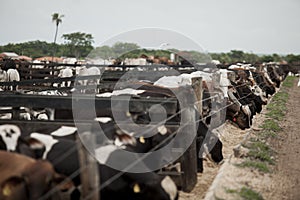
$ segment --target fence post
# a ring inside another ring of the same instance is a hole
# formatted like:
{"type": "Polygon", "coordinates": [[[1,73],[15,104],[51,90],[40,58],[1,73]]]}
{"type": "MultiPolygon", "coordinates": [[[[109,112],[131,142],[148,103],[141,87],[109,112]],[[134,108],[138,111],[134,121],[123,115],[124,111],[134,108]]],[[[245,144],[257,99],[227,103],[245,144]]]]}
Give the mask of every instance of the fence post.
{"type": "Polygon", "coordinates": [[[202,77],[195,77],[193,78],[192,79],[192,86],[194,90],[194,92],[196,96],[196,102],[197,100],[196,105],[197,109],[200,115],[200,117],[204,116],[202,114],[202,100],[203,96],[202,83],[202,77]]]}
{"type": "Polygon", "coordinates": [[[15,120],[19,120],[20,118],[20,107],[12,107],[12,119],[15,120]]]}
{"type": "Polygon", "coordinates": [[[90,132],[85,132],[81,134],[80,139],[77,135],[79,158],[80,168],[82,169],[80,174],[82,189],[81,198],[84,199],[96,200],[100,200],[99,189],[100,176],[97,162],[94,157],[90,155],[90,152],[84,147],[83,142],[89,150],[93,152],[95,145],[95,135],[90,132]]]}
{"type": "Polygon", "coordinates": [[[196,138],[197,133],[196,130],[196,123],[195,114],[196,116],[194,105],[196,99],[194,95],[194,92],[188,89],[183,88],[184,92],[182,93],[183,97],[181,99],[185,102],[181,102],[184,107],[181,107],[182,111],[181,116],[182,121],[181,122],[182,127],[178,133],[179,134],[184,134],[186,138],[192,137],[193,139],[192,143],[182,156],[180,160],[181,166],[181,171],[183,172],[181,176],[181,187],[182,191],[186,192],[190,192],[195,186],[197,182],[197,161],[196,138]]]}

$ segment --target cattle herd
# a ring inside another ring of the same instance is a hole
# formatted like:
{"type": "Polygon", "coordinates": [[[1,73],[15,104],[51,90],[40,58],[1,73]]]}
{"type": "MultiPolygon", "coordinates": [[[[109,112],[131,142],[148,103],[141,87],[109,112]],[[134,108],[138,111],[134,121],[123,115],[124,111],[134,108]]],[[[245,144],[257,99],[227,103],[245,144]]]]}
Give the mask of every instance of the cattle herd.
{"type": "MultiPolygon", "coordinates": [[[[197,172],[203,173],[203,153],[215,163],[221,163],[223,159],[222,150],[222,142],[213,130],[223,124],[226,120],[242,129],[247,129],[251,127],[253,118],[259,113],[289,73],[288,67],[278,65],[274,63],[261,65],[238,63],[227,66],[209,67],[191,67],[176,74],[160,75],[159,69],[164,66],[156,67],[156,77],[143,78],[143,80],[127,80],[101,90],[101,86],[104,71],[100,66],[67,66],[57,65],[56,71],[50,74],[51,78],[47,77],[46,72],[44,79],[40,79],[43,90],[31,90],[23,84],[28,84],[39,87],[39,80],[18,73],[19,66],[14,67],[6,66],[2,63],[0,71],[0,96],[13,96],[20,99],[33,95],[36,99],[46,95],[60,103],[57,99],[70,97],[74,92],[83,98],[92,94],[98,99],[110,99],[117,96],[134,98],[157,99],[164,102],[170,99],[179,101],[177,95],[190,86],[194,86],[194,78],[200,80],[201,99],[193,98],[193,115],[195,131],[196,155],[195,160],[197,172]],[[77,77],[93,77],[94,78],[74,80],[77,77]],[[88,86],[96,86],[92,92],[88,86]]],[[[33,107],[31,102],[25,101],[23,106],[13,105],[14,101],[8,102],[4,99],[0,104],[0,200],[19,199],[82,199],[82,178],[77,135],[78,129],[72,121],[74,116],[70,110],[55,106],[33,107]]],[[[96,109],[96,115],[92,118],[84,116],[84,108],[82,108],[80,119],[89,125],[89,133],[96,133],[100,126],[106,137],[96,134],[95,145],[95,156],[98,160],[96,170],[99,175],[97,192],[102,200],[109,199],[157,199],[174,200],[179,198],[180,187],[170,174],[160,172],[167,170],[180,173],[184,173],[180,162],[174,160],[162,169],[153,170],[136,154],[125,163],[121,163],[125,167],[136,160],[141,160],[139,165],[145,167],[145,172],[134,173],[130,171],[121,171],[107,165],[121,149],[129,152],[140,153],[150,153],[161,147],[165,146],[173,139],[180,128],[159,123],[171,124],[175,122],[179,122],[183,114],[180,101],[175,113],[170,115],[162,112],[153,117],[149,111],[154,107],[133,112],[125,112],[122,116],[137,124],[151,124],[153,119],[158,119],[157,126],[153,125],[155,132],[151,137],[146,137],[142,130],[134,132],[120,128],[111,114],[104,115],[103,110],[96,109]],[[165,114],[167,118],[160,118],[161,113],[165,114]]],[[[112,74],[118,72],[114,70],[107,70],[112,74]]],[[[152,70],[150,65],[146,70],[152,70]]],[[[183,134],[190,134],[187,130],[183,134]]]]}

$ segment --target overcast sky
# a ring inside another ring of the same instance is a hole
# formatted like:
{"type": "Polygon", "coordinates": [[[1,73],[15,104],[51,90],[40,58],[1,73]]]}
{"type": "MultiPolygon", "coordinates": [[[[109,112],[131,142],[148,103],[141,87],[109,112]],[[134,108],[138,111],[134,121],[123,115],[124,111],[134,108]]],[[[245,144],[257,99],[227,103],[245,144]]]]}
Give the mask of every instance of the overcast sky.
{"type": "Polygon", "coordinates": [[[209,52],[227,52],[234,49],[257,53],[277,53],[284,54],[291,53],[300,54],[300,0],[181,0],[152,0],[148,1],[142,0],[30,0],[1,0],[0,13],[1,18],[0,45],[36,40],[52,42],[54,37],[55,25],[51,20],[51,14],[57,12],[65,15],[59,29],[58,43],[62,43],[61,35],[65,33],[79,32],[91,33],[94,37],[96,47],[112,37],[124,32],[147,27],[166,29],[177,32],[194,41],[209,52]]]}

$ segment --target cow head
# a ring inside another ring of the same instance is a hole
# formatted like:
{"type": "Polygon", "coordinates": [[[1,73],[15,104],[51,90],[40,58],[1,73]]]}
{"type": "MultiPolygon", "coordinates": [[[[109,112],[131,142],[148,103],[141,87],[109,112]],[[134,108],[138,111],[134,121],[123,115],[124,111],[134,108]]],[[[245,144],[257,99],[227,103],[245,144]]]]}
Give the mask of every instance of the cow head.
{"type": "MultiPolygon", "coordinates": [[[[150,182],[137,182],[130,185],[131,194],[129,198],[141,200],[145,200],[149,199],[149,200],[153,199],[166,200],[177,200],[179,196],[178,197],[178,192],[177,187],[173,181],[169,176],[166,176],[162,178],[155,177],[157,178],[152,177],[150,182]]],[[[146,174],[146,176],[149,176],[149,175],[146,174]]],[[[150,176],[153,176],[152,173],[150,176]]]]}
{"type": "Polygon", "coordinates": [[[227,119],[238,125],[240,129],[241,128],[243,130],[247,128],[250,128],[250,120],[249,115],[245,114],[240,108],[239,110],[235,104],[231,104],[233,105],[228,106],[226,112],[226,119],[227,119]]]}
{"type": "Polygon", "coordinates": [[[223,147],[222,143],[219,138],[219,137],[209,130],[205,123],[204,124],[201,120],[198,125],[197,136],[197,145],[196,143],[198,158],[197,162],[198,164],[197,169],[198,167],[198,172],[203,172],[202,159],[203,150],[214,162],[218,163],[222,161],[223,160],[222,147],[223,147]]]}
{"type": "Polygon", "coordinates": [[[221,162],[223,159],[222,149],[223,145],[219,138],[219,137],[212,133],[211,132],[207,145],[211,147],[212,146],[211,150],[210,151],[210,155],[213,161],[217,163],[221,162]]]}
{"type": "Polygon", "coordinates": [[[5,125],[0,125],[0,137],[1,135],[0,142],[0,149],[6,150],[9,151],[15,151],[17,146],[18,140],[21,135],[21,132],[19,128],[19,127],[15,126],[17,125],[12,125],[9,124],[5,125]]]}
{"type": "Polygon", "coordinates": [[[67,180],[62,176],[56,173],[50,163],[46,161],[39,160],[39,161],[34,162],[27,165],[24,170],[20,175],[10,177],[2,182],[0,186],[1,191],[0,194],[1,199],[6,200],[22,200],[26,199],[31,200],[38,199],[42,197],[45,199],[49,199],[54,197],[59,194],[57,193],[60,189],[62,191],[70,189],[73,185],[71,181],[67,180]]]}
{"type": "Polygon", "coordinates": [[[243,130],[251,127],[250,126],[249,120],[250,120],[248,115],[247,115],[243,112],[237,112],[239,113],[235,116],[234,116],[232,120],[243,130]]]}

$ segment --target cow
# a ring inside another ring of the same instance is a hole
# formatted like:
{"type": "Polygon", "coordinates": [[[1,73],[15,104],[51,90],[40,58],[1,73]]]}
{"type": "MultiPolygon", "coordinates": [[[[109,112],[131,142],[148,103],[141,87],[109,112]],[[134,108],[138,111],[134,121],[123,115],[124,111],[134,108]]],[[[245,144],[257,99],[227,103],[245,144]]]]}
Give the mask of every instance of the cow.
{"type": "MultiPolygon", "coordinates": [[[[63,78],[68,78],[73,76],[73,70],[69,67],[64,68],[66,69],[61,69],[59,75],[58,73],[58,77],[63,78]]],[[[61,83],[61,87],[71,87],[71,81],[64,81],[61,83]]]]}
{"type": "MultiPolygon", "coordinates": [[[[36,133],[32,133],[29,138],[22,138],[21,136],[20,129],[13,125],[2,125],[0,130],[4,133],[0,135],[7,138],[2,140],[8,144],[10,141],[10,147],[6,150],[17,150],[30,156],[32,156],[37,159],[42,158],[46,159],[53,164],[54,169],[59,173],[63,174],[66,176],[70,176],[77,173],[77,175],[72,178],[75,186],[79,186],[81,184],[79,171],[80,167],[78,157],[77,145],[75,141],[64,139],[58,139],[54,138],[50,135],[36,133]],[[11,133],[19,137],[17,142],[15,137],[7,137],[5,133],[11,133]],[[16,147],[16,145],[20,146],[22,142],[23,148],[16,147]],[[24,150],[26,145],[28,147],[24,153],[24,150]],[[27,152],[31,149],[30,153],[27,152]]],[[[101,199],[118,199],[122,198],[129,199],[160,199],[173,200],[178,199],[178,192],[175,184],[168,176],[162,177],[153,172],[142,173],[138,174],[125,172],[120,172],[105,165],[107,163],[98,163],[98,169],[101,174],[100,179],[101,184],[106,183],[107,185],[100,190],[101,199]],[[110,183],[110,178],[120,175],[118,178],[110,183]]],[[[106,146],[113,145],[114,151],[104,153],[108,159],[111,153],[116,154],[119,148],[109,142],[106,146]]],[[[78,190],[74,190],[70,197],[73,199],[79,199],[78,190]]],[[[122,137],[118,137],[119,142],[123,142],[122,137]]],[[[125,137],[125,143],[127,143],[129,137],[125,137]]]]}
{"type": "Polygon", "coordinates": [[[55,172],[52,166],[48,161],[42,160],[36,160],[20,154],[10,152],[0,151],[0,200],[34,200],[42,198],[46,199],[50,199],[45,196],[51,191],[51,199],[59,199],[59,190],[65,190],[72,186],[69,181],[59,187],[59,183],[63,182],[65,178],[61,175],[55,172]]]}
{"type": "MultiPolygon", "coordinates": [[[[10,82],[20,81],[20,76],[18,71],[16,70],[18,69],[8,69],[7,72],[7,81],[10,82]]],[[[12,86],[8,88],[11,90],[17,90],[17,86],[12,86]]]]}
{"type": "MultiPolygon", "coordinates": [[[[79,85],[85,86],[90,85],[95,85],[95,86],[99,85],[100,81],[100,77],[101,73],[100,69],[96,67],[92,67],[88,68],[85,66],[81,66],[83,67],[76,67],[76,75],[79,77],[89,76],[94,75],[98,75],[99,77],[92,79],[91,78],[87,80],[88,79],[82,80],[78,80],[79,85]]],[[[97,88],[93,91],[98,92],[99,92],[99,90],[97,88]]],[[[80,91],[84,93],[88,91],[85,90],[82,90],[80,91]]]]}
{"type": "Polygon", "coordinates": [[[229,101],[227,101],[226,115],[226,119],[229,120],[238,125],[238,127],[242,129],[243,130],[250,128],[249,116],[242,111],[240,106],[237,105],[229,101]]]}
{"type": "Polygon", "coordinates": [[[281,78],[275,69],[275,66],[269,65],[265,68],[267,68],[267,72],[270,78],[275,84],[278,89],[280,86],[281,80],[282,82],[282,76],[281,78]]]}
{"type": "Polygon", "coordinates": [[[247,105],[244,101],[244,106],[241,101],[242,100],[241,98],[234,87],[232,86],[230,86],[228,90],[228,99],[226,99],[226,118],[235,123],[242,129],[250,128],[252,118],[251,120],[251,118],[253,115],[250,109],[251,106],[247,105]]]}
{"type": "Polygon", "coordinates": [[[274,86],[265,78],[263,73],[261,72],[252,72],[254,80],[263,91],[267,95],[264,95],[268,98],[269,95],[273,95],[276,91],[274,86]]]}
{"type": "MultiPolygon", "coordinates": [[[[177,86],[183,85],[187,85],[191,84],[191,77],[195,76],[195,77],[199,76],[199,73],[195,73],[191,75],[187,74],[183,74],[179,76],[174,76],[164,77],[160,79],[153,84],[144,82],[136,82],[126,85],[129,87],[128,90],[125,89],[120,91],[115,91],[110,95],[117,94],[126,94],[125,90],[128,92],[127,95],[133,94],[138,95],[144,97],[153,97],[176,98],[175,94],[179,94],[180,90],[177,86]],[[129,90],[131,88],[139,88],[133,91],[133,89],[129,90]],[[185,80],[184,77],[188,77],[185,80]]],[[[202,103],[205,112],[196,110],[194,111],[198,114],[196,116],[197,122],[200,118],[200,124],[197,130],[197,137],[202,139],[197,139],[198,155],[199,158],[198,163],[199,164],[198,169],[199,173],[203,171],[202,161],[200,160],[202,156],[200,152],[200,147],[203,145],[208,145],[209,142],[212,143],[211,141],[215,141],[215,146],[209,144],[211,150],[210,154],[214,161],[218,163],[223,159],[222,150],[222,144],[218,137],[211,133],[208,128],[204,123],[208,123],[210,120],[209,113],[211,109],[211,103],[209,91],[205,80],[203,83],[204,89],[202,92],[205,99],[202,103]],[[203,122],[201,119],[202,116],[205,120],[203,122]],[[207,136],[208,139],[204,140],[203,139],[207,136]],[[203,114],[205,114],[205,119],[204,117],[203,114]]],[[[165,140],[162,138],[165,138],[172,134],[173,130],[167,130],[168,134],[162,135],[158,133],[154,136],[150,138],[144,139],[146,143],[141,145],[134,150],[143,153],[147,152],[165,140]]],[[[139,113],[131,113],[131,117],[132,117],[135,123],[142,123],[147,124],[151,122],[151,119],[148,112],[143,112],[139,113]]],[[[180,115],[171,119],[176,121],[180,121],[180,115]]]]}
{"type": "Polygon", "coordinates": [[[0,67],[0,82],[6,82],[7,80],[7,73],[4,69],[3,71],[0,67]]]}

